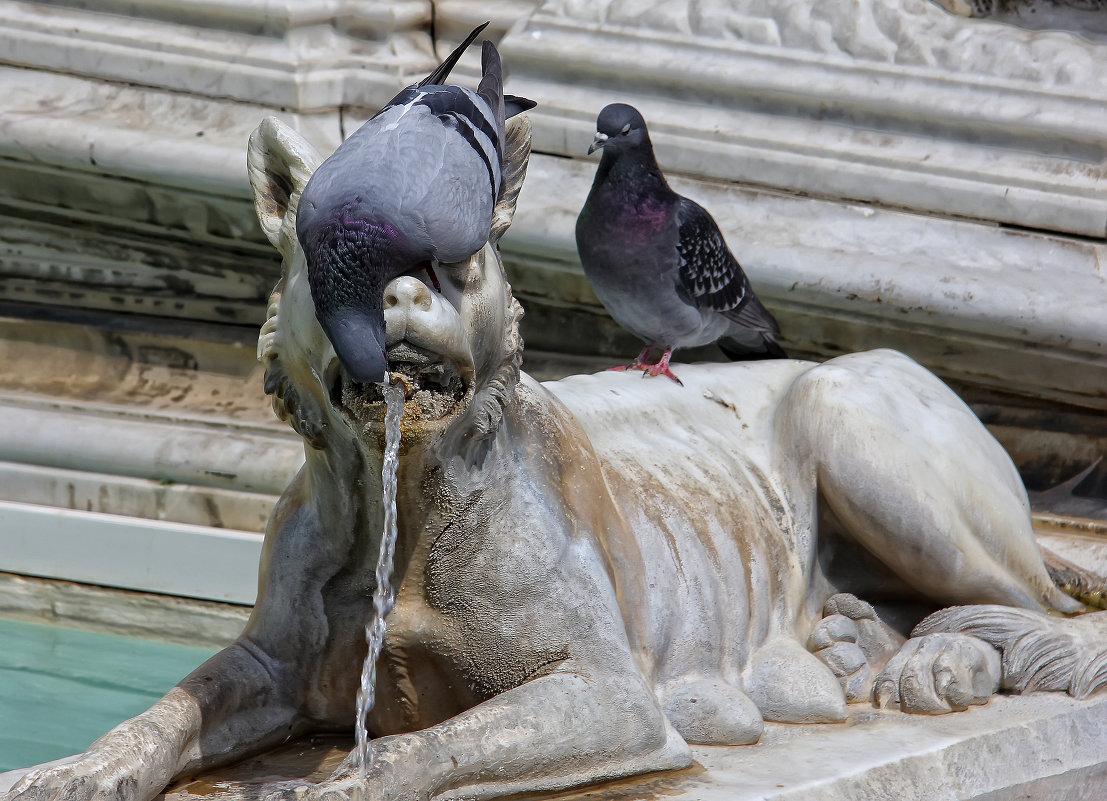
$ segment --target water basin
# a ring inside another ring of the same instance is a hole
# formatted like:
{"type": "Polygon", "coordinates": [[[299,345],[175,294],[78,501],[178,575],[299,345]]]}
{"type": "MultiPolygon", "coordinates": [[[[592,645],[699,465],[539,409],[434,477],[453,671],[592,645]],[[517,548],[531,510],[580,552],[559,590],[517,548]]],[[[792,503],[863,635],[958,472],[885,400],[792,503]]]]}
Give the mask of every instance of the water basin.
{"type": "Polygon", "coordinates": [[[153,640],[92,632],[54,625],[24,622],[0,618],[0,773],[78,753],[114,725],[145,710],[188,673],[216,652],[212,649],[171,644],[153,640]]]}

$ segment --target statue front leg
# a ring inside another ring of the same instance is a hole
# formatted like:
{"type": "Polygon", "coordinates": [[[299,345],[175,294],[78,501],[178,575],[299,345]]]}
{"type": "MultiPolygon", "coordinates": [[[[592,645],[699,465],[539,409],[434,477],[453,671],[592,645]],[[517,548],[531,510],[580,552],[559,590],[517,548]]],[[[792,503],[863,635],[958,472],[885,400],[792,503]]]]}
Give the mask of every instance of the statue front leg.
{"type": "Polygon", "coordinates": [[[325,783],[273,792],[265,801],[306,798],[323,801],[455,798],[478,799],[531,791],[548,791],[652,771],[687,767],[692,761],[688,746],[668,723],[642,678],[637,673],[600,677],[561,671],[526,682],[438,725],[420,731],[373,740],[373,764],[364,782],[352,754],[325,783]]]}

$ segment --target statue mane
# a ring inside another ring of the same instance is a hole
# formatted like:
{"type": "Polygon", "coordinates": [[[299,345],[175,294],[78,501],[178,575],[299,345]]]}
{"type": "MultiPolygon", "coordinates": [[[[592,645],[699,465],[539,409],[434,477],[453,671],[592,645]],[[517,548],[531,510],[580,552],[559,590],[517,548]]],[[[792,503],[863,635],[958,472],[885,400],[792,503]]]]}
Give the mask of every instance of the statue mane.
{"type": "Polygon", "coordinates": [[[478,388],[473,400],[473,418],[472,428],[474,437],[477,441],[484,440],[496,432],[502,419],[504,408],[519,380],[523,355],[523,341],[519,331],[519,324],[524,312],[508,285],[509,301],[509,317],[505,325],[503,348],[504,358],[500,365],[484,385],[478,388]]]}

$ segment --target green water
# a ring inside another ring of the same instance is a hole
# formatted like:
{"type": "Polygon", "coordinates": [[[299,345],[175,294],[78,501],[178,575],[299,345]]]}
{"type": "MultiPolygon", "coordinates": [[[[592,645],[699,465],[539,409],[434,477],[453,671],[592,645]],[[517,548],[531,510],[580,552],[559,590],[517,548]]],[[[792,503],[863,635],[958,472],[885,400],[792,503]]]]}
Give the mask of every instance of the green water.
{"type": "Polygon", "coordinates": [[[103,634],[56,626],[11,621],[0,618],[0,771],[28,766],[83,751],[92,741],[118,723],[146,709],[188,673],[216,652],[210,649],[175,645],[144,639],[103,634]]]}

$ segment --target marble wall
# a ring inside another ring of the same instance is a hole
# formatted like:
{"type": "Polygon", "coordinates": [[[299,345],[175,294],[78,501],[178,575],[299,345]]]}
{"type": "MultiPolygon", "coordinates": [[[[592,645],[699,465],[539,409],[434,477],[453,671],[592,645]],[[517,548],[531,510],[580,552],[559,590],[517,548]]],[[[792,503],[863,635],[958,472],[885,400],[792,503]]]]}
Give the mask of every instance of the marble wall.
{"type": "MultiPolygon", "coordinates": [[[[245,141],[262,116],[276,113],[325,150],[332,148],[401,86],[422,75],[474,25],[489,18],[509,70],[508,90],[534,98],[535,152],[515,223],[503,245],[513,285],[526,308],[527,366],[544,376],[605,365],[632,355],[637,347],[603,312],[579,270],[571,230],[595,169],[586,152],[597,111],[613,99],[637,104],[649,121],[660,160],[678,189],[711,209],[765,302],[783,323],[782,343],[797,356],[820,358],[869,347],[896,347],[923,361],[964,393],[1018,459],[1036,488],[1067,477],[1107,451],[1107,202],[1104,148],[1107,40],[1089,17],[1044,3],[1052,24],[1075,30],[1040,31],[1024,22],[1034,3],[988,5],[922,0],[399,0],[164,0],[152,4],[119,0],[0,0],[0,499],[40,510],[74,509],[249,531],[260,531],[273,499],[301,458],[295,441],[269,412],[252,350],[279,264],[255,223],[245,168],[245,141]]],[[[464,82],[478,74],[474,52],[455,73],[464,82]]]]}

